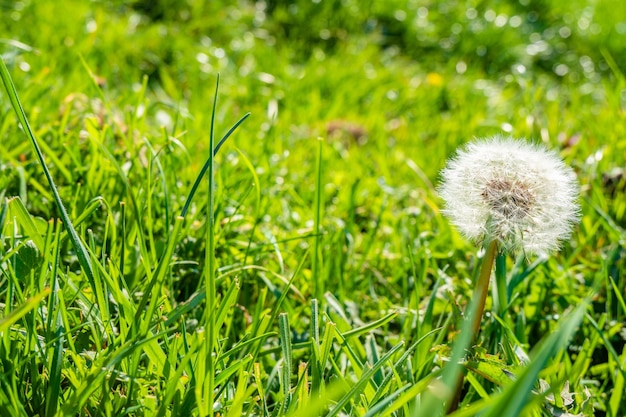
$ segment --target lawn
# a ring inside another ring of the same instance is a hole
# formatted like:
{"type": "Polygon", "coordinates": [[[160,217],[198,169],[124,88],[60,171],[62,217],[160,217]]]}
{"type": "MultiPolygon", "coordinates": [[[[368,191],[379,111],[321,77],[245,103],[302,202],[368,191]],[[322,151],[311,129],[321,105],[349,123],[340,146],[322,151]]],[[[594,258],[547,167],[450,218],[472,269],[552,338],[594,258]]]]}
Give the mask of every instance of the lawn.
{"type": "Polygon", "coordinates": [[[25,0],[0,2],[0,53],[3,59],[0,104],[0,416],[475,416],[626,416],[626,100],[626,1],[520,1],[194,0],[25,0]],[[468,141],[495,136],[514,137],[549,148],[575,172],[580,219],[555,251],[545,255],[499,252],[484,313],[476,312],[474,291],[490,252],[464,236],[445,214],[441,169],[468,141]],[[481,330],[475,335],[468,324],[478,316],[481,330]]]}

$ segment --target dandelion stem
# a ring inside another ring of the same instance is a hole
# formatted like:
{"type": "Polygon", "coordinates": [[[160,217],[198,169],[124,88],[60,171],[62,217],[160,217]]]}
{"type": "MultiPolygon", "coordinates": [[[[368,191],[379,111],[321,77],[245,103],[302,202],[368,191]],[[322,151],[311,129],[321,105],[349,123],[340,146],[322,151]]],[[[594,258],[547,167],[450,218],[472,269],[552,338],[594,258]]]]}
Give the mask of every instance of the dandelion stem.
{"type": "Polygon", "coordinates": [[[479,275],[474,293],[474,298],[478,304],[475,314],[471,315],[472,323],[472,333],[474,338],[478,335],[487,296],[492,269],[497,252],[497,241],[493,240],[488,243],[485,254],[483,258],[479,275]]]}
{"type": "MultiPolygon", "coordinates": [[[[471,322],[471,331],[472,339],[476,338],[479,332],[489,287],[490,278],[497,252],[497,240],[491,240],[486,246],[486,251],[482,261],[480,270],[473,297],[473,301],[467,310],[465,315],[471,322]]],[[[453,392],[455,393],[448,407],[448,413],[455,411],[457,408],[461,398],[464,376],[462,372],[458,377],[453,392]]]]}

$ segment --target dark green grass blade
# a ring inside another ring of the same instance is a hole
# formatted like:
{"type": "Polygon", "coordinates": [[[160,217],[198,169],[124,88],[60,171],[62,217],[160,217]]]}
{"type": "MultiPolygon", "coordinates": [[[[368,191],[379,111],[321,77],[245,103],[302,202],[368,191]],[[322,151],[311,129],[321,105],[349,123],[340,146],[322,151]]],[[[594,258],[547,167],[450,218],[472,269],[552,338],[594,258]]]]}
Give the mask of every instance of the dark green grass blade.
{"type": "Polygon", "coordinates": [[[11,77],[3,59],[0,56],[0,76],[6,89],[7,93],[18,119],[30,141],[44,172],[53,195],[62,220],[66,227],[80,264],[91,283],[94,276],[90,258],[88,253],[76,231],[68,215],[49,170],[45,162],[43,155],[36,139],[27,119],[11,77]]]}
{"type": "Polygon", "coordinates": [[[49,301],[48,308],[50,324],[48,326],[50,335],[48,337],[53,337],[52,358],[50,366],[50,372],[46,395],[47,401],[45,411],[45,417],[51,417],[56,416],[62,396],[61,392],[62,386],[63,354],[64,336],[65,330],[61,316],[61,307],[59,297],[58,267],[60,262],[60,226],[57,222],[55,233],[55,251],[53,263],[53,271],[50,286],[52,292],[49,301]]]}
{"type": "Polygon", "coordinates": [[[292,366],[292,350],[291,336],[289,322],[287,313],[281,313],[279,316],[280,344],[283,358],[283,376],[281,383],[284,397],[282,406],[284,411],[288,410],[291,402],[291,379],[290,381],[292,366]]]}
{"type": "Polygon", "coordinates": [[[180,215],[183,217],[185,217],[192,200],[203,178],[210,166],[213,157],[214,157],[225,142],[243,122],[246,119],[250,116],[250,113],[246,113],[238,122],[234,124],[231,128],[220,140],[216,145],[212,155],[210,155],[196,179],[194,184],[188,196],[180,215]]]}

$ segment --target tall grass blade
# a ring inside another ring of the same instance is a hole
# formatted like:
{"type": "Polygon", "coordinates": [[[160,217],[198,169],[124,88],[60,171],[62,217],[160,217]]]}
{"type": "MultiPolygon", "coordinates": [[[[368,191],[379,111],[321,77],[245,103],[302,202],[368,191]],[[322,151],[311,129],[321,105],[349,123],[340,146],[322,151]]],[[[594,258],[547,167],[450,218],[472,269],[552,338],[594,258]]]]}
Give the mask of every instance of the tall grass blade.
{"type": "Polygon", "coordinates": [[[325,284],[321,272],[321,256],[320,252],[321,248],[320,243],[320,226],[323,198],[322,182],[323,162],[323,141],[320,137],[318,140],[319,144],[316,165],[316,188],[314,206],[314,248],[312,256],[312,273],[314,285],[314,296],[320,301],[323,297],[325,284]]]}
{"type": "Polygon", "coordinates": [[[285,313],[281,313],[278,318],[279,320],[279,337],[283,359],[282,380],[281,378],[284,399],[282,408],[283,412],[289,409],[291,401],[291,376],[292,362],[291,330],[289,324],[288,315],[285,313]]]}
{"type": "MultiPolygon", "coordinates": [[[[216,271],[215,244],[215,221],[214,212],[215,186],[214,163],[214,130],[219,84],[219,73],[216,81],[209,136],[209,148],[212,153],[192,189],[187,201],[190,202],[200,180],[204,175],[204,171],[208,171],[208,194],[207,213],[205,261],[205,269],[203,273],[206,292],[206,306],[204,316],[204,324],[206,333],[201,350],[204,360],[204,373],[203,377],[204,383],[199,391],[203,396],[199,400],[202,415],[213,414],[215,387],[215,375],[216,371],[214,354],[215,343],[218,338],[217,332],[215,307],[216,299],[216,271]]],[[[187,202],[182,211],[186,214],[187,202]]]]}
{"type": "Polygon", "coordinates": [[[46,403],[45,416],[52,417],[56,415],[62,397],[61,392],[63,361],[63,346],[65,338],[64,334],[65,330],[62,320],[61,313],[62,306],[59,299],[58,267],[60,258],[60,228],[57,222],[55,237],[55,251],[52,270],[50,287],[52,292],[48,305],[49,319],[50,322],[48,328],[49,337],[53,338],[52,358],[50,366],[50,373],[46,395],[46,403]]]}
{"type": "Polygon", "coordinates": [[[90,258],[88,253],[83,243],[75,229],[71,221],[59,194],[51,174],[46,164],[37,140],[31,128],[18,96],[17,92],[9,72],[2,57],[0,57],[0,74],[9,98],[19,121],[31,143],[46,177],[60,215],[68,232],[79,262],[89,281],[93,283],[94,274],[90,258]]]}

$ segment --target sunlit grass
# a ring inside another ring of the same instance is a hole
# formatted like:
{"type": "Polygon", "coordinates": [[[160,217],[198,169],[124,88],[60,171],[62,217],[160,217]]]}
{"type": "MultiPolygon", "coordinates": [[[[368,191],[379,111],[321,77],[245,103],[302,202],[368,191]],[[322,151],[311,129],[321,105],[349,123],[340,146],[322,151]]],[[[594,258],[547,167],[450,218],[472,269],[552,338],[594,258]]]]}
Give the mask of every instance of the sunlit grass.
{"type": "Polygon", "coordinates": [[[34,136],[19,126],[12,94],[0,93],[0,227],[0,415],[208,415],[211,409],[223,416],[268,415],[432,416],[446,408],[449,388],[460,371],[466,373],[460,404],[454,415],[625,415],[624,380],[626,373],[625,182],[624,63],[620,51],[619,13],[600,1],[594,13],[579,5],[486,4],[471,10],[447,1],[443,7],[387,2],[335,9],[302,1],[297,12],[280,3],[179,2],[163,0],[148,8],[150,2],[27,2],[6,6],[0,26],[4,87],[11,77],[34,136]],[[582,221],[560,252],[549,258],[517,257],[506,264],[510,306],[494,315],[491,296],[474,347],[462,329],[481,262],[472,243],[466,242],[439,212],[443,204],[436,193],[438,174],[453,150],[470,139],[503,133],[543,142],[574,168],[581,184],[582,221]],[[51,178],[32,145],[35,137],[51,178]],[[214,97],[218,72],[221,76],[216,107],[214,97]],[[450,31],[462,30],[456,44],[450,31]]]}

